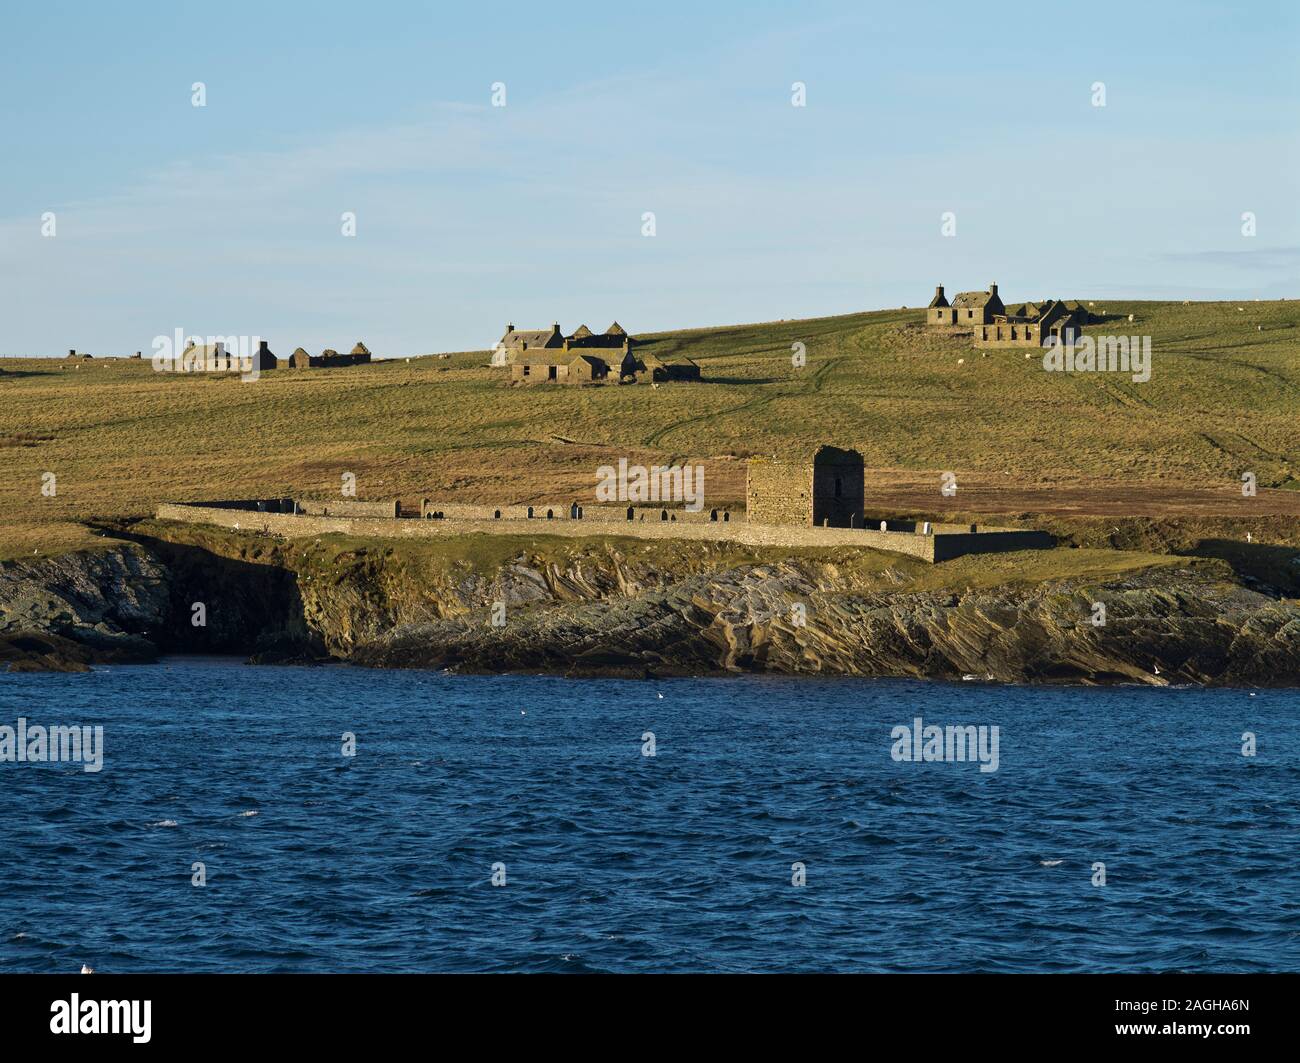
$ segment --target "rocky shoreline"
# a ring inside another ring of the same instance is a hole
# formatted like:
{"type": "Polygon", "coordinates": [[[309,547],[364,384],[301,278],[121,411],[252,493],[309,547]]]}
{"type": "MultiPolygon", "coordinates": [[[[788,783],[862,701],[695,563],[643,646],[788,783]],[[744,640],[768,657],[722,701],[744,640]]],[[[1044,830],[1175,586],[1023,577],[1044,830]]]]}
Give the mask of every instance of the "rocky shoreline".
{"type": "Polygon", "coordinates": [[[375,668],[445,668],[480,673],[537,672],[577,676],[705,675],[762,672],[785,675],[901,677],[952,680],[967,677],[1017,683],[1111,683],[1300,686],[1300,602],[1234,580],[1225,565],[1193,559],[1098,579],[1062,578],[978,588],[913,587],[904,568],[886,567],[866,579],[861,569],[806,556],[732,556],[721,550],[694,550],[666,560],[596,539],[570,548],[563,558],[518,553],[473,563],[453,557],[412,558],[382,547],[340,549],[232,540],[179,542],[145,537],[105,549],[0,565],[0,669],[79,671],[98,663],[151,661],[166,653],[224,653],[259,663],[347,662],[375,668]],[[1091,622],[1096,601],[1106,603],[1105,626],[1091,622]]]}

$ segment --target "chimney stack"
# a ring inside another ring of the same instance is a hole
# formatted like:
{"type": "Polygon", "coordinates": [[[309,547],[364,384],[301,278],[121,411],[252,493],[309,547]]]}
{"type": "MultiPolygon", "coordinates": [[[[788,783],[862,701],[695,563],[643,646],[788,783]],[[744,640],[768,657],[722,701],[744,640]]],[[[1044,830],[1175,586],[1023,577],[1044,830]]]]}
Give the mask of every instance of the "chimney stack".
{"type": "Polygon", "coordinates": [[[269,342],[262,339],[259,343],[259,353],[269,353],[269,342]]]}
{"type": "Polygon", "coordinates": [[[997,296],[998,292],[998,284],[994,281],[990,286],[990,294],[993,296],[997,296]]]}
{"type": "Polygon", "coordinates": [[[936,297],[944,297],[944,286],[941,284],[936,286],[936,297]]]}

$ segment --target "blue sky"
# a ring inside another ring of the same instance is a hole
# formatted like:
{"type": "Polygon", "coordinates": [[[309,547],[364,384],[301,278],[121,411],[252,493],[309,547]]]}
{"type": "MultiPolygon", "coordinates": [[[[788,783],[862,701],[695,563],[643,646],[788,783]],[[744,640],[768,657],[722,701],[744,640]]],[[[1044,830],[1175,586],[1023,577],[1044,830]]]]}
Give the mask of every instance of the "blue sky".
{"type": "Polygon", "coordinates": [[[998,281],[1004,297],[1269,298],[1300,296],[1300,6],[1294,3],[950,4],[713,3],[709,4],[137,3],[126,5],[8,0],[0,17],[0,354],[130,353],[171,332],[265,336],[278,353],[365,342],[381,357],[490,347],[509,320],[522,327],[624,324],[631,332],[831,314],[926,302],[939,281],[951,292],[998,281]],[[790,106],[793,82],[806,83],[807,107],[790,106]],[[356,212],[357,236],[341,236],[342,212],[356,212]],[[206,83],[207,106],[191,106],[193,82],[206,83]],[[506,84],[506,107],[491,107],[492,83],[506,84]],[[941,236],[943,212],[956,213],[956,236],[941,236]],[[1256,214],[1257,236],[1241,235],[1244,211],[1256,214]],[[43,213],[55,213],[57,235],[41,236],[43,213]],[[1105,83],[1106,107],[1091,105],[1095,81],[1105,83]],[[641,235],[645,211],[655,212],[656,236],[641,235]]]}

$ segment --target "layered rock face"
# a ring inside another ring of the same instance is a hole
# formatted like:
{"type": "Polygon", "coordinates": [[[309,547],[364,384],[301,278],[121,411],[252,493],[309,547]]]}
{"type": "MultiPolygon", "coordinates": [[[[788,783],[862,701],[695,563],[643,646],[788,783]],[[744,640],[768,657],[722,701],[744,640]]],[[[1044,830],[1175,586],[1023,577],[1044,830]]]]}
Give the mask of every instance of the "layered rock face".
{"type": "Polygon", "coordinates": [[[494,589],[507,603],[506,625],[493,628],[485,615],[399,622],[339,648],[358,663],[391,667],[450,667],[478,671],[543,671],[573,674],[669,674],[756,671],[793,675],[842,675],[950,679],[968,676],[1006,682],[1300,684],[1300,608],[1250,591],[1162,569],[1099,590],[1062,583],[967,593],[863,593],[794,562],[733,568],[609,597],[572,597],[572,583],[555,573],[520,571],[494,589]],[[548,607],[510,607],[519,583],[547,597],[548,607]],[[1098,593],[1108,606],[1105,626],[1093,626],[1091,606],[1098,593]]]}
{"type": "Polygon", "coordinates": [[[147,551],[124,547],[97,553],[78,553],[0,566],[0,663],[22,670],[45,669],[82,671],[92,662],[152,661],[158,651],[151,637],[162,629],[169,614],[169,572],[147,551]]]}
{"type": "Polygon", "coordinates": [[[155,541],[149,545],[115,544],[102,550],[0,564],[0,669],[85,671],[93,663],[148,662],[162,653],[236,654],[244,658],[257,651],[311,659],[324,655],[323,644],[304,627],[295,574],[273,564],[256,564],[188,546],[155,541]]]}
{"type": "Polygon", "coordinates": [[[1300,603],[1237,584],[1222,565],[1192,562],[1139,569],[1124,577],[1013,582],[986,589],[936,589],[933,575],[917,584],[886,558],[878,572],[822,559],[744,556],[706,547],[656,556],[594,539],[549,556],[521,547],[491,559],[407,554],[389,547],[229,546],[227,557],[212,547],[158,541],[0,568],[0,657],[25,667],[82,667],[93,661],[144,659],[157,652],[233,652],[260,662],[340,660],[376,667],[427,667],[588,675],[702,674],[746,672],[954,679],[970,676],[1008,682],[1300,685],[1300,603]],[[205,603],[206,625],[193,625],[194,602],[205,603]],[[1105,625],[1094,625],[1096,601],[1106,605],[1105,625]]]}

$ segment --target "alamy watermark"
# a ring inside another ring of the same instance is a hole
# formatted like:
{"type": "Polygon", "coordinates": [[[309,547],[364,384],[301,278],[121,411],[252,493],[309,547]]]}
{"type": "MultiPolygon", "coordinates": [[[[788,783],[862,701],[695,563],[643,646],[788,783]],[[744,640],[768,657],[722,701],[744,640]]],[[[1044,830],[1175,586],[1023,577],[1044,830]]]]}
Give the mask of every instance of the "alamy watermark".
{"type": "Polygon", "coordinates": [[[151,1039],[151,1001],[127,999],[112,1000],[82,999],[79,993],[72,993],[68,999],[55,999],[50,1006],[51,1016],[49,1026],[51,1034],[90,1034],[131,1035],[133,1043],[148,1043],[151,1039]]]}
{"type": "Polygon", "coordinates": [[[41,725],[29,726],[26,717],[19,717],[16,727],[0,724],[0,762],[15,763],[81,763],[85,772],[96,773],[103,768],[103,726],[54,725],[48,728],[41,725]]]}
{"type": "Polygon", "coordinates": [[[154,370],[160,372],[198,372],[221,373],[239,372],[243,381],[256,381],[260,374],[258,353],[262,345],[261,338],[256,336],[186,336],[183,329],[177,328],[171,336],[157,335],[152,342],[152,362],[154,370]]]}
{"type": "Polygon", "coordinates": [[[598,467],[596,471],[597,483],[595,495],[598,502],[610,503],[615,502],[683,502],[687,511],[698,514],[704,507],[704,465],[670,466],[654,466],[630,465],[626,458],[621,458],[617,467],[607,465],[598,467]]]}
{"type": "Polygon", "coordinates": [[[1142,383],[1150,380],[1152,351],[1150,336],[1100,336],[1095,339],[1087,334],[1076,342],[1073,330],[1065,330],[1064,339],[1053,334],[1044,341],[1043,368],[1048,371],[1067,372],[1112,372],[1131,373],[1133,382],[1142,383]]]}
{"type": "Polygon", "coordinates": [[[902,762],[979,762],[981,773],[997,772],[999,765],[1000,730],[997,725],[968,725],[954,726],[924,725],[922,717],[915,717],[911,727],[904,724],[895,726],[891,731],[891,759],[902,762]]]}

